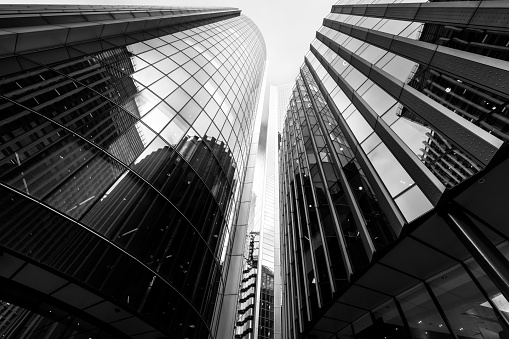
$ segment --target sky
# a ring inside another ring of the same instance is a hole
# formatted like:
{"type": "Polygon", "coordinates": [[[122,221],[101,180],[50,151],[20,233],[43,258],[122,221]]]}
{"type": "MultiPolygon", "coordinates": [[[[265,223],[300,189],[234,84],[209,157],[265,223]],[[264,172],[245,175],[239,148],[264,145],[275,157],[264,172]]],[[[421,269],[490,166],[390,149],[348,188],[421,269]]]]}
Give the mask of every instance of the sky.
{"type": "Polygon", "coordinates": [[[268,57],[268,74],[267,79],[269,85],[279,85],[294,82],[300,66],[304,60],[304,56],[309,50],[309,45],[312,41],[323,20],[330,12],[332,5],[338,1],[332,0],[193,0],[94,0],[83,0],[79,1],[67,0],[8,0],[9,3],[40,4],[54,3],[59,4],[99,4],[104,5],[108,4],[117,5],[123,4],[132,5],[140,4],[145,5],[178,6],[222,6],[241,8],[243,14],[252,19],[260,29],[266,42],[268,57]]]}

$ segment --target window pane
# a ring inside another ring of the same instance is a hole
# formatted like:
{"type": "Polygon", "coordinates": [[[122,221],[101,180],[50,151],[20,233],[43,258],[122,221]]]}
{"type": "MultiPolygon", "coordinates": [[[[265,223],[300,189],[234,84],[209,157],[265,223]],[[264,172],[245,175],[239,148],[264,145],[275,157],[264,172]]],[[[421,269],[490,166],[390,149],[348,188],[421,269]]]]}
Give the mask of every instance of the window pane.
{"type": "Polygon", "coordinates": [[[446,327],[444,322],[433,302],[425,287],[421,284],[418,288],[399,300],[403,311],[406,317],[413,338],[452,338],[446,327]]]}
{"type": "MultiPolygon", "coordinates": [[[[502,315],[509,321],[509,303],[506,298],[502,295],[491,279],[487,277],[486,273],[484,271],[475,260],[472,260],[466,264],[470,270],[482,286],[492,301],[499,310],[502,315]]],[[[488,307],[492,307],[487,303],[483,303],[482,305],[488,307]]],[[[508,248],[507,243],[502,252],[508,248]]]]}
{"type": "Polygon", "coordinates": [[[499,322],[490,305],[483,296],[475,284],[461,266],[459,266],[433,280],[429,283],[442,308],[450,322],[452,329],[458,337],[477,338],[499,338],[499,334],[503,329],[499,322]],[[481,336],[475,336],[477,332],[481,336]]]}
{"type": "Polygon", "coordinates": [[[433,206],[426,197],[417,185],[414,186],[394,200],[408,222],[410,222],[433,208],[433,206]]]}
{"type": "Polygon", "coordinates": [[[161,136],[171,145],[174,146],[178,144],[178,143],[185,134],[187,130],[187,129],[184,124],[183,124],[176,118],[161,132],[161,136]]]}
{"type": "Polygon", "coordinates": [[[167,56],[170,56],[178,52],[178,49],[177,49],[171,45],[164,45],[166,46],[159,47],[158,50],[167,56]]]}
{"type": "Polygon", "coordinates": [[[176,89],[171,95],[167,97],[165,101],[171,105],[176,111],[180,111],[185,104],[189,101],[190,97],[189,95],[184,92],[181,88],[176,89]]]}
{"type": "Polygon", "coordinates": [[[201,88],[196,94],[193,98],[195,99],[200,106],[204,107],[207,105],[209,98],[210,100],[210,96],[208,93],[205,89],[201,88]]]}
{"type": "Polygon", "coordinates": [[[384,114],[390,107],[396,103],[396,100],[394,99],[388,94],[378,86],[374,84],[367,91],[362,97],[378,115],[384,114]]]}
{"type": "Polygon", "coordinates": [[[382,68],[386,72],[395,77],[401,81],[406,82],[412,73],[412,71],[418,64],[410,60],[403,58],[399,56],[395,56],[389,63],[382,68]]]}
{"type": "Polygon", "coordinates": [[[187,79],[191,77],[185,70],[181,68],[177,68],[176,70],[172,72],[169,76],[173,81],[180,85],[186,81],[187,79]]]}
{"type": "Polygon", "coordinates": [[[191,61],[188,62],[182,67],[191,74],[193,74],[197,72],[200,68],[195,62],[191,60],[191,61]]]}
{"type": "Polygon", "coordinates": [[[389,150],[386,145],[382,143],[375,148],[368,156],[371,162],[390,193],[393,197],[401,192],[413,184],[413,181],[405,170],[389,150]]]}
{"type": "Polygon", "coordinates": [[[355,90],[361,86],[366,80],[368,78],[361,73],[356,69],[352,69],[352,71],[345,77],[345,81],[349,83],[351,87],[352,85],[353,90],[355,90]]]}
{"type": "Polygon", "coordinates": [[[391,338],[400,338],[407,333],[403,322],[397,307],[394,301],[390,301],[379,309],[373,312],[375,319],[376,328],[378,333],[382,334],[391,338]]]}
{"type": "Polygon", "coordinates": [[[165,114],[159,110],[155,109],[143,117],[142,121],[148,126],[153,129],[156,133],[159,133],[163,128],[170,120],[170,118],[165,114]]]}
{"type": "Polygon", "coordinates": [[[166,44],[167,43],[158,38],[155,38],[150,40],[144,41],[144,43],[154,48],[156,48],[166,44]]]}
{"type": "Polygon", "coordinates": [[[345,108],[346,109],[351,103],[347,96],[346,96],[342,90],[340,90],[336,92],[332,98],[332,99],[336,105],[339,110],[342,115],[345,108]]]}
{"type": "Polygon", "coordinates": [[[151,47],[150,47],[145,44],[140,42],[141,43],[136,43],[128,46],[128,49],[134,53],[132,54],[138,54],[142,53],[151,49],[151,47]]]}
{"type": "Polygon", "coordinates": [[[379,31],[384,32],[391,34],[397,35],[398,34],[409,25],[409,21],[393,20],[388,20],[382,27],[378,29],[379,31]]]}
{"type": "Polygon", "coordinates": [[[182,86],[186,91],[189,95],[194,96],[194,95],[201,87],[201,86],[194,78],[190,78],[189,80],[185,82],[182,86]]]}
{"type": "Polygon", "coordinates": [[[138,55],[141,58],[147,62],[151,64],[152,64],[164,58],[165,56],[161,53],[154,49],[138,55]]]}
{"type": "Polygon", "coordinates": [[[398,114],[402,108],[402,105],[398,103],[395,104],[395,105],[390,108],[387,112],[382,115],[382,119],[389,125],[390,125],[400,117],[396,114],[398,114]]]}
{"type": "Polygon", "coordinates": [[[167,77],[163,77],[163,78],[151,85],[150,86],[151,90],[162,98],[166,97],[175,90],[178,86],[172,81],[167,77]]]}
{"type": "Polygon", "coordinates": [[[372,133],[371,135],[362,142],[361,146],[365,153],[367,154],[375,147],[379,144],[380,144],[381,140],[376,133],[372,133]]]}
{"type": "Polygon", "coordinates": [[[146,86],[147,86],[159,79],[163,76],[163,73],[151,66],[150,66],[146,68],[133,74],[134,79],[146,86]]]}
{"type": "Polygon", "coordinates": [[[373,132],[373,130],[370,125],[369,125],[361,114],[356,110],[348,117],[347,122],[350,128],[359,142],[362,142],[367,136],[373,132]]]}
{"type": "Polygon", "coordinates": [[[131,61],[133,64],[135,71],[141,70],[149,65],[149,63],[148,63],[142,59],[141,59],[137,57],[133,57],[132,56],[131,61]]]}
{"type": "Polygon", "coordinates": [[[420,149],[424,147],[423,142],[429,138],[426,135],[426,133],[430,132],[430,129],[418,124],[414,123],[407,119],[401,118],[391,125],[391,128],[411,150],[417,155],[422,155],[423,152],[420,149]]]}
{"type": "Polygon", "coordinates": [[[376,63],[381,57],[387,53],[386,51],[372,45],[370,45],[360,54],[360,58],[361,57],[372,63],[376,63]]]}
{"type": "Polygon", "coordinates": [[[169,119],[172,119],[176,114],[176,112],[168,105],[164,102],[162,102],[154,108],[154,110],[158,110],[165,114],[169,119]]]}
{"type": "Polygon", "coordinates": [[[159,101],[160,103],[160,98],[159,98],[150,91],[149,92],[148,88],[137,93],[135,97],[135,101],[138,107],[138,110],[140,114],[140,116],[142,116],[155,106],[159,101]]]}
{"type": "Polygon", "coordinates": [[[178,65],[170,59],[166,58],[162,60],[153,65],[164,73],[167,74],[169,73],[178,67],[178,65]]]}
{"type": "Polygon", "coordinates": [[[145,150],[133,163],[131,167],[136,165],[138,164],[149,155],[156,151],[165,147],[169,147],[167,145],[161,138],[157,137],[145,150]]]}
{"type": "Polygon", "coordinates": [[[209,128],[211,121],[211,120],[207,115],[207,114],[202,113],[193,124],[193,127],[197,132],[200,136],[204,137],[208,128],[209,128]]]}
{"type": "Polygon", "coordinates": [[[192,98],[182,109],[179,113],[180,115],[181,116],[185,118],[190,124],[192,124],[201,111],[201,108],[192,98]]]}
{"type": "Polygon", "coordinates": [[[189,59],[189,57],[184,54],[185,53],[180,52],[176,54],[175,54],[172,56],[171,57],[174,61],[180,65],[182,65],[188,61],[189,59]]]}

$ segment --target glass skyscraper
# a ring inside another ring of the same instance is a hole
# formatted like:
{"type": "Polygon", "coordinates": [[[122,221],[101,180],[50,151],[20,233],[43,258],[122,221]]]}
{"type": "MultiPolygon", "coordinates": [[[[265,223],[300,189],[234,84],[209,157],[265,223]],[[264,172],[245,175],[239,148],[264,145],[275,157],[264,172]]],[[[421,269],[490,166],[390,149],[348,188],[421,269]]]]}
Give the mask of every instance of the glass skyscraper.
{"type": "Polygon", "coordinates": [[[507,338],[509,334],[509,235],[506,219],[509,160],[507,147],[509,90],[508,27],[509,8],[505,1],[352,1],[339,1],[322,23],[300,70],[289,102],[280,145],[280,181],[283,294],[283,338],[507,338]]]}
{"type": "Polygon", "coordinates": [[[279,134],[282,130],[286,116],[287,105],[290,97],[291,97],[294,83],[288,83],[288,84],[277,86],[270,86],[271,114],[276,114],[278,118],[278,132],[279,134]]]}
{"type": "Polygon", "coordinates": [[[0,289],[0,336],[7,338],[216,338],[220,324],[230,264],[254,125],[263,79],[266,55],[263,38],[253,22],[233,8],[184,8],[129,6],[12,6],[1,6],[0,89],[0,289]]]}
{"type": "Polygon", "coordinates": [[[250,212],[245,230],[246,234],[246,244],[243,256],[242,277],[238,299],[235,338],[244,338],[277,339],[281,338],[281,287],[279,239],[278,170],[277,162],[278,132],[278,123],[277,104],[271,88],[266,88],[263,109],[257,118],[256,129],[251,150],[255,165],[251,172],[252,176],[252,194],[249,207],[250,212]]]}

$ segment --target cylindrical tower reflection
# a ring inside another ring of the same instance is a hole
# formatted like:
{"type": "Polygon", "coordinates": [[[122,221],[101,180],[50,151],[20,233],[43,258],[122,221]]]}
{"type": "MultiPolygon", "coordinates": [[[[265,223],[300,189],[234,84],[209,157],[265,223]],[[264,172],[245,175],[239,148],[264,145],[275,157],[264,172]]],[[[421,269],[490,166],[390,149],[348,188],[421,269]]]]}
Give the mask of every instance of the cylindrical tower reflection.
{"type": "MultiPolygon", "coordinates": [[[[43,57],[40,51],[3,57],[2,62],[19,64],[21,71],[6,71],[0,81],[0,108],[2,112],[0,127],[0,195],[3,208],[1,213],[0,300],[19,308],[15,323],[26,330],[26,338],[75,333],[89,337],[166,336],[197,338],[211,336],[216,299],[224,287],[222,255],[231,249],[231,229],[237,215],[241,188],[239,184],[243,180],[265,61],[265,47],[259,29],[235,9],[196,9],[179,11],[159,15],[180,15],[182,21],[191,20],[191,24],[170,26],[162,19],[136,31],[134,27],[117,40],[82,42],[64,48],[66,55],[43,57]]],[[[17,330],[6,328],[10,336],[20,335],[17,330]]],[[[141,7],[132,13],[148,11],[141,7]]]]}

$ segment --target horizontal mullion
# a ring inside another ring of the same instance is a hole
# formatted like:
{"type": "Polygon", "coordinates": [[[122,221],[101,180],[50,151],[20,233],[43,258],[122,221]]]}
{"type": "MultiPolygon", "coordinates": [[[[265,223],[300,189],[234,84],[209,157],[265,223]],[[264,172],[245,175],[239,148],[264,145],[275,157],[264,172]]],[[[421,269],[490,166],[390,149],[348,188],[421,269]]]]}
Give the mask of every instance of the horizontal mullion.
{"type": "Polygon", "coordinates": [[[324,96],[331,111],[338,121],[338,125],[343,133],[359,164],[366,178],[373,189],[382,209],[388,218],[391,225],[397,236],[399,235],[405,223],[405,221],[398,208],[388,192],[373,166],[362,149],[360,145],[332,100],[322,83],[318,80],[318,76],[308,60],[306,59],[305,61],[320,90],[324,96]]]}
{"type": "MultiPolygon", "coordinates": [[[[151,30],[166,29],[178,25],[192,23],[202,20],[218,20],[222,18],[226,19],[232,16],[236,16],[240,15],[240,10],[232,9],[231,10],[211,11],[166,15],[154,17],[140,17],[99,21],[94,21],[92,26],[87,22],[81,22],[69,24],[47,25],[43,25],[47,30],[40,30],[40,26],[31,26],[8,28],[3,28],[4,34],[2,37],[5,47],[0,52],[1,57],[12,56],[16,54],[24,54],[29,52],[40,51],[66,46],[86,43],[90,41],[101,39],[111,38],[128,34],[133,34],[151,30]],[[87,35],[82,33],[85,27],[93,27],[86,31],[87,35]]],[[[160,31],[157,36],[169,34],[168,33],[160,31]]]]}
{"type": "MultiPolygon", "coordinates": [[[[378,135],[391,152],[404,167],[407,172],[423,191],[423,192],[433,204],[437,203],[445,189],[445,187],[424,164],[417,157],[381,117],[376,114],[373,110],[353,88],[349,86],[345,86],[346,82],[333,68],[327,68],[328,72],[340,87],[351,99],[351,101],[368,123],[378,135]],[[351,93],[346,92],[351,90],[351,93]]],[[[311,49],[313,53],[322,64],[328,63],[312,45],[311,49]]],[[[351,58],[357,58],[353,54],[351,58]]],[[[369,73],[364,75],[369,77],[369,73]]]]}
{"type": "MultiPolygon", "coordinates": [[[[496,138],[477,126],[471,123],[407,84],[405,84],[378,67],[369,63],[369,73],[365,60],[341,46],[319,32],[316,37],[340,56],[348,56],[345,60],[354,65],[362,63],[365,66],[357,68],[361,73],[371,80],[395,99],[400,102],[413,112],[428,122],[433,129],[444,135],[448,135],[452,136],[451,141],[468,154],[475,158],[486,166],[491,160],[496,152],[502,146],[502,141],[496,138]]],[[[354,92],[350,93],[351,87],[345,85],[346,83],[340,75],[331,67],[324,66],[328,72],[339,85],[345,87],[344,92],[352,100],[354,92]]],[[[311,48],[319,54],[313,46],[311,48]]]]}
{"type": "Polygon", "coordinates": [[[509,25],[501,25],[500,23],[505,22],[509,14],[509,7],[505,1],[453,1],[451,2],[427,3],[369,4],[371,5],[333,5],[332,9],[332,13],[390,19],[455,26],[494,30],[500,32],[509,32],[509,25]]]}
{"type": "Polygon", "coordinates": [[[428,65],[432,68],[444,73],[468,82],[474,83],[478,86],[504,97],[509,98],[509,86],[506,82],[509,77],[509,65],[505,61],[447,47],[440,46],[430,43],[397,36],[371,29],[360,28],[353,25],[342,23],[329,19],[324,19],[324,26],[346,34],[400,56],[419,63],[424,66],[428,65]]]}

